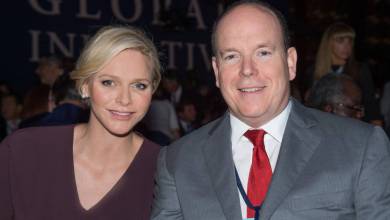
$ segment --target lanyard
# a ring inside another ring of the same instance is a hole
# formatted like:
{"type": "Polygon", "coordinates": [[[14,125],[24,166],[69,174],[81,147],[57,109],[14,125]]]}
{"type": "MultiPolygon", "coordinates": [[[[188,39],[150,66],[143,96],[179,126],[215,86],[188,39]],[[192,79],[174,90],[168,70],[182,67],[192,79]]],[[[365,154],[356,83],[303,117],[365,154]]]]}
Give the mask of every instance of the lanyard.
{"type": "Polygon", "coordinates": [[[254,220],[259,220],[259,214],[261,207],[261,205],[257,206],[253,206],[253,205],[249,199],[243,187],[236,168],[235,166],[235,173],[237,185],[240,193],[248,208],[253,209],[255,212],[255,216],[254,220]]]}

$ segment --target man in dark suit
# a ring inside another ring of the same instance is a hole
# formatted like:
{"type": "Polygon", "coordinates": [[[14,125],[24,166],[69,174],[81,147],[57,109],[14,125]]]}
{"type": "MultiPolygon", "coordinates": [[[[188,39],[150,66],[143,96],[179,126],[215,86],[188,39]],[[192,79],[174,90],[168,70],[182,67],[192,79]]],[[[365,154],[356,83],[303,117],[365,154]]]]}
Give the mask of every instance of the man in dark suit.
{"type": "Polygon", "coordinates": [[[152,219],[218,220],[223,219],[235,220],[242,219],[281,220],[329,219],[390,220],[390,144],[382,129],[356,120],[338,116],[305,107],[290,97],[289,81],[295,78],[297,56],[296,49],[288,46],[288,35],[283,18],[278,11],[261,2],[253,1],[237,2],[226,11],[216,23],[213,33],[213,44],[214,56],[212,62],[217,84],[230,110],[222,117],[197,130],[162,150],[159,159],[152,219]]]}
{"type": "Polygon", "coordinates": [[[343,74],[329,73],[318,80],[310,90],[308,96],[306,103],[307,106],[321,110],[327,112],[335,114],[342,116],[349,117],[361,120],[364,115],[364,108],[362,104],[362,92],[359,86],[354,79],[347,75],[343,74]]]}

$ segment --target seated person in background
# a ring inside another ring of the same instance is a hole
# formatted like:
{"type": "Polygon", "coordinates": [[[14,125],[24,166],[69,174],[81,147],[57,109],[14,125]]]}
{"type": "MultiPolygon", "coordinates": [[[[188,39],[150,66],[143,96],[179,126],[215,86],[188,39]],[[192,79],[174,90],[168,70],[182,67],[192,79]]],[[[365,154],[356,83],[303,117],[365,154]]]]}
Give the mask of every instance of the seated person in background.
{"type": "Polygon", "coordinates": [[[324,76],[318,81],[314,85],[311,89],[306,104],[311,107],[327,112],[333,113],[338,115],[345,116],[358,119],[360,120],[364,115],[364,109],[362,105],[362,95],[361,90],[354,80],[350,77],[344,74],[339,74],[331,73],[324,76]]]}
{"type": "Polygon", "coordinates": [[[21,120],[20,115],[23,108],[20,98],[15,93],[11,93],[2,97],[1,102],[1,116],[4,118],[5,122],[4,127],[5,125],[6,135],[12,134],[11,133],[17,129],[21,120]]]}
{"type": "Polygon", "coordinates": [[[328,73],[344,74],[353,78],[362,90],[362,104],[365,108],[365,114],[362,120],[382,127],[383,123],[379,108],[379,103],[375,96],[375,86],[369,66],[364,62],[358,62],[355,57],[354,52],[355,40],[356,34],[354,29],[350,25],[343,23],[333,23],[324,32],[319,46],[317,52],[316,60],[313,73],[312,71],[308,76],[307,81],[311,83],[311,86],[318,80],[328,73]]]}
{"type": "Polygon", "coordinates": [[[83,97],[88,98],[91,108],[89,122],[81,124],[62,126],[22,128],[6,138],[0,145],[0,220],[6,220],[44,220],[127,220],[131,219],[146,220],[150,217],[156,162],[160,147],[133,130],[134,127],[143,117],[149,107],[152,95],[160,80],[160,66],[157,52],[151,40],[141,31],[130,26],[122,27],[107,26],[103,28],[87,43],[80,56],[75,69],[71,76],[76,82],[77,89],[83,97]]]}
{"type": "Polygon", "coordinates": [[[380,105],[381,109],[381,112],[384,117],[385,123],[385,129],[388,135],[390,136],[390,82],[387,82],[384,86],[380,105]]]}
{"type": "Polygon", "coordinates": [[[71,80],[69,74],[63,74],[57,79],[52,88],[50,102],[52,102],[50,106],[55,106],[51,113],[46,116],[39,121],[38,125],[42,126],[53,125],[63,125],[80,123],[84,123],[88,121],[89,113],[86,103],[83,103],[82,99],[75,86],[75,81],[71,80]]]}
{"type": "Polygon", "coordinates": [[[50,86],[43,84],[32,88],[25,96],[23,102],[23,109],[21,114],[22,120],[20,124],[19,123],[19,128],[24,128],[34,126],[38,126],[39,121],[43,118],[49,114],[49,102],[50,86]]]}
{"type": "Polygon", "coordinates": [[[55,83],[56,79],[64,73],[63,59],[57,56],[53,55],[50,56],[41,58],[35,71],[39,78],[41,83],[45,85],[49,85],[51,87],[55,83]]]}
{"type": "Polygon", "coordinates": [[[180,130],[177,116],[175,108],[173,104],[168,100],[167,95],[162,87],[163,86],[159,86],[153,96],[150,107],[142,122],[144,125],[147,132],[145,134],[148,138],[157,143],[161,145],[166,145],[179,138],[180,136],[180,130]]]}
{"type": "Polygon", "coordinates": [[[162,81],[162,85],[163,89],[167,92],[168,98],[175,107],[180,101],[183,95],[183,87],[179,81],[177,74],[178,73],[172,70],[168,70],[163,76],[162,81]]]}
{"type": "Polygon", "coordinates": [[[9,85],[6,81],[0,80],[0,99],[4,96],[8,94],[12,93],[12,90],[9,85]]]}
{"type": "Polygon", "coordinates": [[[180,131],[182,136],[183,136],[189,133],[194,130],[197,126],[194,124],[196,119],[197,119],[197,111],[195,105],[193,101],[189,99],[183,98],[178,104],[176,108],[177,113],[179,120],[180,131]]]}

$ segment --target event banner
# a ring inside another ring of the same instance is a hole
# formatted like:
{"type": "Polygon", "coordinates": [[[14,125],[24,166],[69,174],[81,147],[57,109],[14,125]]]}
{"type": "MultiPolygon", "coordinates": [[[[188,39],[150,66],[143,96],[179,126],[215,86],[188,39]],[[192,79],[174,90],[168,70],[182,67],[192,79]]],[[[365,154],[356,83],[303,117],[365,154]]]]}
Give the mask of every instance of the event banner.
{"type": "Polygon", "coordinates": [[[2,19],[5,28],[2,32],[3,52],[5,71],[1,74],[0,79],[9,82],[12,86],[21,91],[26,90],[32,85],[37,83],[37,78],[34,73],[37,63],[41,57],[54,54],[76,60],[86,41],[101,27],[105,25],[132,25],[142,28],[153,40],[160,52],[160,56],[164,69],[174,69],[180,74],[185,74],[190,71],[198,75],[199,79],[212,80],[210,39],[212,27],[216,18],[225,8],[226,4],[232,1],[212,0],[19,0],[17,1],[9,1],[3,6],[2,19]]]}

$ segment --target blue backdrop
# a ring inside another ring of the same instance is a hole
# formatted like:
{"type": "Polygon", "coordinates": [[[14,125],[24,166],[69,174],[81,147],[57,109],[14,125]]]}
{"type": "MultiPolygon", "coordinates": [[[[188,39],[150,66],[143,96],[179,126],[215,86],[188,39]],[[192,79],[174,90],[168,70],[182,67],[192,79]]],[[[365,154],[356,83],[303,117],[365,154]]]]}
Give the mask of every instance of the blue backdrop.
{"type": "MultiPolygon", "coordinates": [[[[37,78],[34,73],[36,64],[40,57],[55,54],[71,57],[77,59],[79,53],[87,39],[101,26],[109,24],[124,24],[135,25],[144,29],[153,39],[161,53],[161,59],[165,69],[176,69],[179,73],[185,75],[189,69],[201,80],[212,82],[212,76],[210,62],[210,36],[212,24],[219,13],[223,10],[223,6],[220,2],[228,1],[208,0],[104,0],[100,1],[94,0],[24,0],[22,1],[7,1],[7,4],[3,3],[2,10],[2,18],[3,28],[1,36],[3,45],[2,66],[5,67],[0,75],[0,80],[5,80],[18,91],[22,93],[38,82],[37,78]]],[[[287,5],[286,0],[269,1],[283,12],[287,11],[287,5]]]]}

